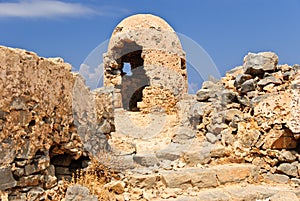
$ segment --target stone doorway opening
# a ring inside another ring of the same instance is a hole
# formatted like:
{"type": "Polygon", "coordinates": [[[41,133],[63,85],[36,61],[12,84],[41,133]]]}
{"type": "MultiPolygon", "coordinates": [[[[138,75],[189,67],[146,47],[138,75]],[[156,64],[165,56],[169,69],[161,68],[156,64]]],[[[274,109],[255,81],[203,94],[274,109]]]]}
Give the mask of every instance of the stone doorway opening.
{"type": "Polygon", "coordinates": [[[73,173],[75,176],[78,172],[76,171],[86,168],[91,160],[90,160],[89,156],[85,156],[83,155],[78,158],[79,157],[76,157],[74,153],[70,153],[66,150],[62,149],[58,146],[52,146],[50,149],[50,154],[49,152],[50,158],[50,163],[51,165],[49,169],[50,173],[49,175],[53,176],[57,176],[56,177],[58,181],[63,179],[63,178],[68,181],[71,181],[73,173]]]}
{"type": "Polygon", "coordinates": [[[130,111],[139,111],[137,104],[138,102],[142,101],[143,92],[142,92],[145,87],[150,85],[150,80],[146,73],[146,71],[144,68],[144,60],[142,56],[143,47],[138,45],[134,42],[126,42],[122,48],[121,52],[122,52],[121,56],[118,63],[121,68],[122,81],[121,88],[121,92],[123,109],[130,111]]]}

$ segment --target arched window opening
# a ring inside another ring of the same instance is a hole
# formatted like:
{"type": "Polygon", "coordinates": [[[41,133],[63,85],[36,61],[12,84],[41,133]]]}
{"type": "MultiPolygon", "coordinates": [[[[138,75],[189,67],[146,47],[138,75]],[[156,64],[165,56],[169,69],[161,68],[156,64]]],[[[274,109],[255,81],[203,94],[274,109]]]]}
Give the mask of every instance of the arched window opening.
{"type": "Polygon", "coordinates": [[[118,59],[122,77],[121,93],[122,97],[122,105],[125,110],[134,111],[139,111],[136,103],[142,100],[142,89],[146,86],[150,84],[149,78],[146,74],[144,67],[144,60],[142,57],[142,46],[137,45],[137,44],[133,42],[131,43],[125,43],[120,51],[122,56],[118,59]]]}
{"type": "Polygon", "coordinates": [[[132,76],[131,65],[130,63],[125,63],[127,62],[123,63],[123,73],[128,76],[132,76]]]}

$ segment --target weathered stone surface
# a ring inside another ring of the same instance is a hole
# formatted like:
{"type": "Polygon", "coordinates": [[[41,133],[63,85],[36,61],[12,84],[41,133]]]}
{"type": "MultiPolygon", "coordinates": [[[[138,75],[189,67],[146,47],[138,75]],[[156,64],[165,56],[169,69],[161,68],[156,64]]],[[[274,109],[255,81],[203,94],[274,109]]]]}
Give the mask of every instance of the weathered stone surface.
{"type": "Polygon", "coordinates": [[[264,178],[267,181],[269,181],[277,183],[281,183],[285,184],[288,183],[289,179],[290,178],[286,175],[279,174],[275,174],[267,173],[264,178]]]}
{"type": "Polygon", "coordinates": [[[280,154],[278,157],[279,160],[285,162],[290,162],[290,163],[295,161],[297,158],[295,154],[296,153],[294,153],[291,151],[286,150],[282,150],[281,149],[280,154]]]}
{"type": "Polygon", "coordinates": [[[14,179],[12,174],[11,167],[7,167],[5,168],[1,168],[0,171],[1,178],[0,181],[0,190],[5,190],[16,186],[17,185],[17,181],[14,179]]]}
{"type": "Polygon", "coordinates": [[[210,154],[211,150],[211,146],[203,146],[205,147],[195,149],[192,147],[187,151],[184,153],[183,157],[186,163],[191,165],[202,164],[206,164],[211,160],[211,156],[210,154]]]}
{"type": "Polygon", "coordinates": [[[57,185],[57,177],[55,176],[50,175],[46,175],[45,178],[45,183],[43,187],[46,189],[48,189],[52,188],[57,185]]]}
{"type": "Polygon", "coordinates": [[[220,86],[216,85],[218,84],[212,81],[204,81],[202,84],[202,89],[214,89],[218,87],[220,86]]]}
{"type": "Polygon", "coordinates": [[[29,201],[33,201],[45,199],[44,190],[44,189],[40,187],[35,187],[37,188],[33,188],[29,190],[31,191],[27,192],[27,200],[29,201]]]}
{"type": "Polygon", "coordinates": [[[232,92],[234,91],[226,90],[222,90],[220,94],[219,94],[221,102],[221,104],[225,105],[236,102],[237,100],[236,93],[232,92]]]}
{"type": "Polygon", "coordinates": [[[208,170],[193,168],[187,168],[185,169],[181,169],[177,171],[164,171],[160,172],[162,176],[163,181],[166,186],[170,188],[179,188],[186,189],[189,187],[196,186],[200,188],[214,187],[218,185],[217,181],[216,174],[213,170],[208,170]]]}
{"type": "Polygon", "coordinates": [[[243,186],[237,185],[230,185],[232,186],[227,186],[223,188],[209,189],[203,190],[193,196],[178,196],[177,198],[169,199],[167,200],[172,201],[195,201],[193,200],[202,201],[230,201],[228,200],[241,201],[251,200],[255,201],[270,200],[275,201],[277,197],[280,201],[285,192],[287,195],[286,199],[282,200],[298,200],[297,196],[295,197],[296,193],[291,189],[285,187],[279,186],[252,185],[247,185],[243,186]]]}
{"type": "Polygon", "coordinates": [[[274,195],[270,197],[270,201],[280,201],[295,200],[295,201],[298,200],[299,200],[299,199],[295,193],[293,192],[286,191],[286,192],[281,191],[279,192],[274,195]]]}
{"type": "Polygon", "coordinates": [[[31,159],[33,158],[37,150],[38,149],[34,146],[32,146],[29,140],[25,140],[23,143],[23,146],[18,151],[16,155],[16,158],[19,159],[25,159],[23,160],[31,159]]]}
{"type": "Polygon", "coordinates": [[[2,141],[0,145],[0,164],[5,165],[7,165],[13,162],[16,155],[16,150],[14,148],[12,139],[6,139],[2,141]]]}
{"type": "Polygon", "coordinates": [[[97,197],[95,196],[90,195],[89,189],[86,187],[79,185],[75,184],[77,185],[75,185],[68,187],[66,194],[65,201],[98,201],[97,197]]]}
{"type": "Polygon", "coordinates": [[[241,92],[244,93],[245,93],[255,90],[256,84],[254,79],[252,79],[245,81],[241,86],[241,92]]]}
{"type": "Polygon", "coordinates": [[[228,151],[226,151],[226,149],[223,145],[217,144],[213,146],[212,147],[210,151],[210,153],[211,157],[215,158],[219,158],[224,157],[227,155],[228,155],[228,151]]]}
{"type": "Polygon", "coordinates": [[[224,117],[227,122],[231,122],[232,121],[236,118],[240,120],[244,119],[243,118],[243,114],[240,110],[236,109],[230,109],[225,111],[224,112],[224,116],[226,117],[224,117]]]}
{"type": "Polygon", "coordinates": [[[213,144],[219,139],[217,138],[216,135],[213,134],[208,132],[206,135],[207,141],[213,144]]]}
{"type": "Polygon", "coordinates": [[[27,199],[26,193],[20,193],[16,195],[9,195],[8,198],[9,201],[22,201],[27,199]]]}
{"type": "Polygon", "coordinates": [[[265,78],[264,78],[257,83],[257,85],[263,87],[261,86],[265,86],[269,84],[273,84],[277,85],[282,84],[282,81],[280,79],[273,76],[269,76],[265,78]]]}
{"type": "Polygon", "coordinates": [[[43,177],[40,175],[28,175],[30,176],[25,176],[20,178],[17,183],[17,186],[20,187],[36,186],[40,184],[41,183],[43,183],[43,177]]]}
{"type": "Polygon", "coordinates": [[[142,102],[138,102],[137,105],[138,109],[139,109],[144,113],[149,113],[158,112],[170,114],[174,114],[176,112],[176,108],[175,106],[177,102],[177,100],[173,93],[170,90],[161,88],[156,86],[149,86],[144,88],[142,92],[143,96],[142,102]]]}
{"type": "Polygon", "coordinates": [[[240,88],[243,83],[248,80],[252,79],[252,76],[248,74],[240,74],[236,76],[235,80],[234,85],[236,88],[240,88]]]}
{"type": "Polygon", "coordinates": [[[271,188],[264,186],[259,185],[259,186],[252,185],[250,186],[238,187],[234,186],[230,186],[226,188],[225,187],[225,191],[231,198],[231,200],[241,201],[246,200],[251,200],[266,199],[273,195],[281,189],[279,188],[271,188]]]}
{"type": "Polygon", "coordinates": [[[298,175],[298,171],[297,166],[289,163],[283,163],[279,165],[277,169],[278,172],[281,172],[285,174],[293,177],[297,177],[298,175]]]}
{"type": "Polygon", "coordinates": [[[136,145],[131,142],[125,142],[127,141],[119,137],[114,136],[114,134],[112,134],[113,138],[109,140],[109,142],[111,149],[115,154],[122,155],[130,155],[136,153],[137,148],[136,145]]]}
{"type": "Polygon", "coordinates": [[[258,125],[254,122],[252,123],[240,122],[239,121],[238,126],[237,138],[243,146],[247,147],[251,147],[255,145],[258,140],[260,136],[260,133],[258,129],[258,125]]]}
{"type": "Polygon", "coordinates": [[[224,129],[228,128],[227,124],[223,123],[214,123],[207,126],[208,133],[209,132],[210,132],[216,135],[220,134],[224,129]]]}
{"type": "Polygon", "coordinates": [[[195,100],[191,99],[192,100],[183,100],[179,101],[177,105],[178,109],[178,113],[177,115],[180,120],[180,124],[187,127],[196,128],[196,127],[200,122],[200,121],[204,114],[206,109],[208,108],[208,103],[199,102],[195,100]]]}
{"type": "Polygon", "coordinates": [[[226,70],[226,74],[229,74],[233,76],[234,77],[238,76],[238,75],[243,73],[243,66],[239,66],[235,67],[227,71],[226,70]]]}
{"type": "Polygon", "coordinates": [[[122,181],[112,181],[104,185],[104,189],[105,188],[111,191],[112,191],[117,194],[120,194],[124,193],[125,189],[124,190],[125,186],[125,183],[122,181]]]}
{"type": "Polygon", "coordinates": [[[190,174],[191,182],[192,186],[196,186],[199,188],[203,188],[214,187],[218,186],[218,184],[216,176],[216,172],[209,170],[200,171],[196,170],[192,170],[188,173],[190,174]]]}
{"type": "Polygon", "coordinates": [[[133,186],[134,187],[149,189],[150,189],[155,186],[158,180],[158,177],[156,175],[152,175],[134,174],[129,177],[129,184],[133,186]]]}
{"type": "Polygon", "coordinates": [[[221,134],[222,138],[221,139],[223,145],[231,145],[236,141],[235,137],[236,136],[232,134],[232,129],[226,129],[222,131],[221,134]]]}
{"type": "Polygon", "coordinates": [[[123,156],[119,156],[121,162],[122,163],[118,165],[121,171],[122,170],[127,169],[131,169],[135,167],[135,162],[134,164],[133,156],[131,155],[125,155],[123,156]]]}
{"type": "Polygon", "coordinates": [[[45,169],[50,166],[50,158],[48,157],[42,157],[38,159],[35,159],[34,163],[26,165],[25,168],[25,175],[30,175],[34,173],[38,172],[45,169]]]}
{"type": "Polygon", "coordinates": [[[173,161],[174,160],[178,159],[181,155],[184,150],[185,150],[186,146],[184,145],[179,144],[175,143],[171,143],[167,148],[159,150],[156,153],[156,157],[160,159],[173,161]]]}
{"type": "Polygon", "coordinates": [[[275,53],[269,52],[263,52],[256,54],[252,53],[248,53],[248,54],[244,59],[244,63],[243,68],[245,73],[253,75],[257,75],[262,74],[267,71],[274,71],[278,62],[278,57],[275,53]]]}
{"type": "Polygon", "coordinates": [[[215,94],[212,90],[208,89],[201,89],[197,92],[196,96],[197,94],[197,100],[200,101],[207,101],[209,98],[214,97],[215,94]]]}
{"type": "Polygon", "coordinates": [[[232,182],[237,183],[244,180],[248,178],[252,178],[253,179],[257,178],[259,169],[254,165],[250,164],[235,164],[231,165],[227,165],[217,166],[213,167],[213,168],[216,172],[218,180],[219,180],[220,184],[224,184],[232,182]]]}
{"type": "Polygon", "coordinates": [[[290,180],[292,184],[296,185],[294,186],[299,186],[300,184],[300,179],[296,178],[291,178],[290,180]]]}
{"type": "Polygon", "coordinates": [[[133,158],[134,162],[135,162],[143,166],[149,167],[150,166],[158,165],[159,163],[159,162],[155,155],[153,154],[136,154],[138,155],[134,155],[133,158]]]}
{"type": "Polygon", "coordinates": [[[195,137],[196,131],[188,127],[178,127],[180,128],[176,129],[175,134],[172,140],[175,143],[182,143],[187,140],[189,140],[195,137]]]}
{"type": "MultiPolygon", "coordinates": [[[[289,122],[288,120],[287,124],[290,130],[294,133],[300,133],[300,75],[298,74],[292,83],[291,88],[291,99],[290,106],[291,112],[289,122]]],[[[297,71],[300,72],[300,70],[297,71]]]]}
{"type": "Polygon", "coordinates": [[[265,136],[264,141],[264,145],[261,147],[264,149],[291,149],[296,148],[297,144],[297,140],[294,137],[290,130],[286,129],[279,130],[275,129],[271,129],[265,136]]]}
{"type": "Polygon", "coordinates": [[[298,117],[299,111],[299,92],[289,89],[278,93],[275,93],[258,97],[252,102],[254,109],[254,115],[256,119],[269,125],[276,124],[282,125],[286,124],[292,133],[297,133],[300,123],[300,118],[298,117]]]}
{"type": "Polygon", "coordinates": [[[199,193],[195,198],[186,199],[192,201],[195,199],[198,201],[226,201],[230,200],[230,196],[223,191],[224,190],[218,189],[209,189],[204,191],[203,191],[199,193]]]}
{"type": "Polygon", "coordinates": [[[196,186],[200,188],[216,187],[220,184],[233,183],[238,183],[245,180],[249,178],[256,178],[258,173],[258,169],[254,165],[248,164],[250,165],[243,165],[235,164],[233,165],[223,165],[217,166],[210,168],[198,169],[200,168],[190,168],[180,169],[176,171],[164,171],[160,172],[162,176],[163,181],[166,186],[170,188],[181,188],[185,189],[192,186],[196,186]]]}

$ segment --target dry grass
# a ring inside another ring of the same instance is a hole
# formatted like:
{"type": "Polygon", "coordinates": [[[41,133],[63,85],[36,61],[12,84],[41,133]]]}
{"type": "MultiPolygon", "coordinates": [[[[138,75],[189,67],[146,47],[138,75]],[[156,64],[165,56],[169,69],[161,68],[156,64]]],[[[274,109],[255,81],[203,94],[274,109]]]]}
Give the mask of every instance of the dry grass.
{"type": "Polygon", "coordinates": [[[117,173],[120,167],[120,161],[118,157],[112,156],[109,152],[102,151],[96,157],[92,157],[91,164],[85,169],[77,170],[75,174],[73,174],[71,182],[63,181],[68,184],[66,186],[71,186],[77,184],[87,187],[89,190],[91,195],[94,195],[98,197],[98,200],[112,201],[116,200],[115,194],[104,187],[104,185],[110,182],[113,178],[118,180],[118,175],[117,173]]]}

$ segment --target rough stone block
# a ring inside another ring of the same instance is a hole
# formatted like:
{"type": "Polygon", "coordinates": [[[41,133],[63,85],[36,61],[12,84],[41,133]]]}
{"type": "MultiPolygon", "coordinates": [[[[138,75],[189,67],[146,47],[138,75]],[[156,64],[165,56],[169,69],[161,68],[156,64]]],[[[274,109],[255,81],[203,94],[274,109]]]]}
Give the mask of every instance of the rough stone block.
{"type": "Polygon", "coordinates": [[[184,145],[173,143],[171,143],[167,148],[159,150],[156,153],[156,157],[163,160],[168,160],[173,161],[179,158],[184,150],[185,150],[186,146],[184,145]]]}
{"type": "Polygon", "coordinates": [[[149,174],[151,175],[136,174],[129,176],[129,181],[130,185],[134,187],[141,188],[150,189],[155,186],[158,180],[157,176],[155,175],[149,174]]]}
{"type": "Polygon", "coordinates": [[[135,162],[143,166],[149,167],[150,166],[158,165],[159,163],[159,162],[154,154],[137,154],[139,155],[134,155],[133,159],[134,161],[135,162]]]}
{"type": "Polygon", "coordinates": [[[218,186],[216,175],[216,171],[209,169],[186,168],[185,169],[181,169],[176,171],[164,171],[160,172],[162,176],[162,179],[166,187],[173,188],[179,188],[186,189],[193,186],[198,186],[196,187],[203,188],[214,187],[218,186]]]}
{"type": "Polygon", "coordinates": [[[16,180],[13,177],[12,170],[11,172],[11,167],[7,167],[5,168],[1,168],[0,171],[1,178],[0,181],[0,190],[5,190],[16,186],[17,184],[16,180]]]}
{"type": "Polygon", "coordinates": [[[275,53],[269,52],[263,52],[256,54],[252,53],[248,53],[248,54],[244,59],[244,66],[243,64],[244,73],[250,74],[253,75],[257,75],[262,74],[267,71],[274,71],[278,62],[278,57],[275,53]]]}
{"type": "Polygon", "coordinates": [[[228,165],[216,166],[212,168],[216,171],[218,180],[219,180],[220,184],[224,184],[233,182],[235,183],[246,180],[248,178],[256,178],[258,175],[258,169],[255,165],[249,164],[236,164],[230,165],[231,164],[228,165]]]}
{"type": "Polygon", "coordinates": [[[291,200],[289,201],[296,200],[294,201],[298,200],[299,200],[299,199],[295,193],[294,192],[286,191],[281,191],[279,192],[274,195],[270,197],[270,201],[284,201],[291,200]]]}
{"type": "Polygon", "coordinates": [[[68,187],[66,194],[65,201],[72,201],[76,200],[85,201],[98,201],[97,197],[92,195],[90,195],[90,192],[88,188],[80,185],[75,184],[77,185],[75,185],[68,187]]]}
{"type": "Polygon", "coordinates": [[[279,165],[277,169],[277,171],[285,174],[289,176],[296,177],[298,176],[298,171],[297,166],[289,163],[283,163],[279,165]]]}
{"type": "Polygon", "coordinates": [[[290,178],[286,175],[280,174],[275,174],[267,173],[264,177],[265,180],[271,182],[269,181],[273,182],[285,184],[288,183],[289,179],[290,178]]]}
{"type": "Polygon", "coordinates": [[[172,142],[177,143],[181,143],[181,144],[188,140],[189,140],[195,137],[196,133],[196,131],[188,127],[179,127],[175,132],[175,134],[172,140],[172,142]]]}

